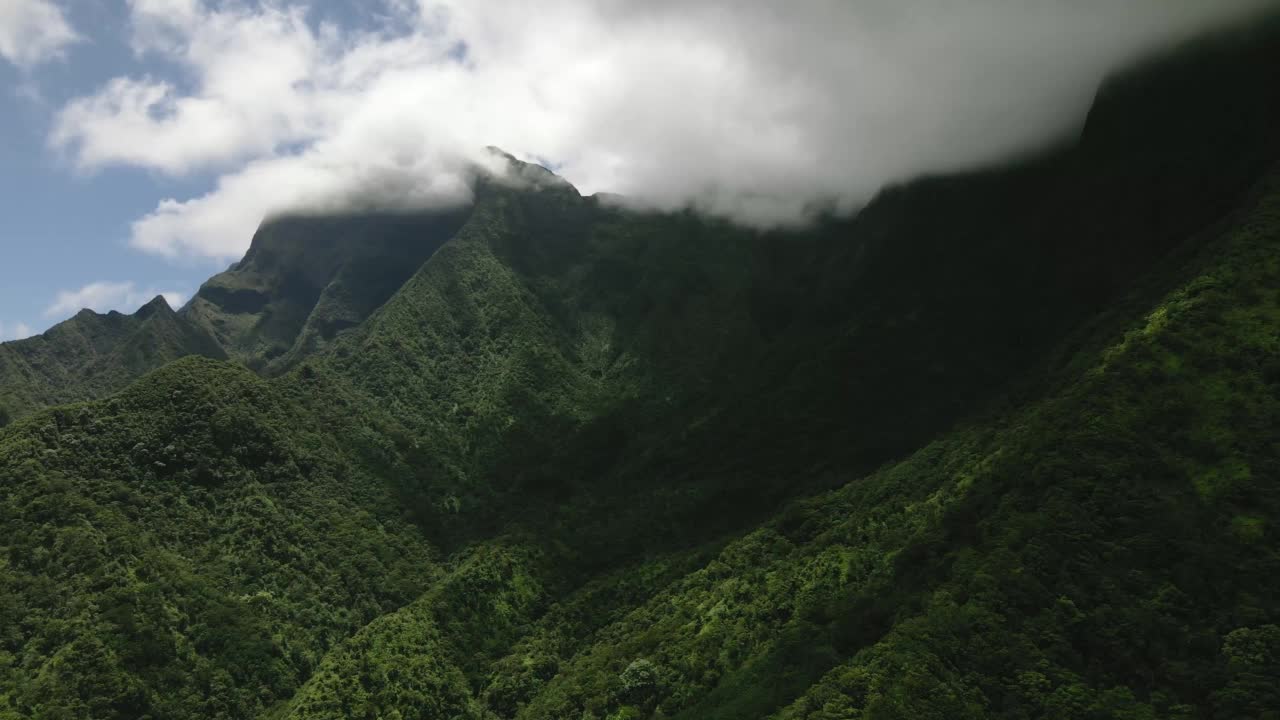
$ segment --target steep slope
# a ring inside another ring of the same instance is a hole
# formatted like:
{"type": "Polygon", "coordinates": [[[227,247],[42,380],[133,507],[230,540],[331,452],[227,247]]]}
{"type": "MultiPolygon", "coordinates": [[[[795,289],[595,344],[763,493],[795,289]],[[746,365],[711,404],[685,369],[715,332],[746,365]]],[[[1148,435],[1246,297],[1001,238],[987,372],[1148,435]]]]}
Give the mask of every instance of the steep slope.
{"type": "Polygon", "coordinates": [[[1064,389],[1017,412],[962,427],[904,460],[831,493],[796,504],[618,622],[608,625],[569,657],[547,655],[546,639],[558,630],[546,623],[515,651],[560,669],[522,698],[516,717],[860,718],[1061,717],[1266,717],[1280,702],[1279,576],[1274,527],[1280,518],[1280,449],[1271,430],[1280,423],[1280,171],[1267,180],[1261,199],[1192,261],[1169,266],[1151,284],[1177,286],[1132,322],[1127,308],[1101,318],[1080,352],[1053,370],[1064,389]]]}
{"type": "Polygon", "coordinates": [[[512,562],[502,543],[460,561],[457,577],[401,611],[376,621],[334,652],[282,716],[300,719],[385,716],[543,718],[586,717],[758,718],[952,717],[1260,717],[1280,699],[1280,634],[1276,630],[1280,577],[1273,527],[1280,518],[1280,450],[1269,431],[1280,418],[1280,170],[1210,240],[1172,256],[1128,298],[1075,334],[1069,351],[1041,371],[1056,390],[1023,408],[964,425],[900,462],[791,507],[678,580],[662,570],[679,558],[660,558],[562,594],[548,592],[540,561],[512,562]],[[527,621],[535,624],[505,657],[480,643],[497,643],[527,621]],[[465,584],[469,592],[444,600],[449,582],[465,584]],[[548,597],[559,597],[557,608],[536,619],[548,597]]]}
{"type": "Polygon", "coordinates": [[[98,397],[120,390],[145,373],[179,358],[192,355],[220,358],[225,356],[218,344],[203,331],[178,317],[162,297],[156,297],[131,316],[113,312],[104,315],[85,310],[41,335],[25,340],[0,344],[0,411],[14,419],[44,407],[98,397]]]}
{"type": "MultiPolygon", "coordinates": [[[[1025,434],[1006,432],[1006,423],[1071,421],[1083,396],[1104,404],[1113,397],[1088,374],[1108,328],[1134,317],[1121,311],[1090,333],[1069,332],[1181,246],[1151,286],[1176,287],[1191,251],[1217,231],[1195,232],[1233,205],[1274,149],[1273,124],[1209,153],[1184,137],[1113,157],[1099,156],[1092,127],[1083,146],[1009,170],[927,181],[889,193],[850,225],[832,224],[822,236],[760,238],[688,220],[615,215],[562,189],[482,197],[470,223],[361,331],[339,345],[334,366],[404,423],[402,477],[433,504],[429,528],[455,521],[464,538],[483,534],[507,492],[526,513],[499,525],[525,527],[557,550],[560,564],[551,582],[615,562],[639,547],[662,553],[731,528],[783,495],[845,476],[896,446],[866,441],[880,418],[903,444],[919,440],[1017,373],[1056,357],[1072,369],[1015,386],[1013,398],[1029,398],[1057,385],[1068,389],[994,424],[959,431],[909,460],[767,526],[800,524],[798,538],[767,529],[731,547],[719,561],[677,583],[627,615],[637,597],[604,602],[591,590],[559,596],[576,610],[552,614],[474,689],[488,709],[457,700],[451,711],[505,717],[759,717],[778,710],[903,620],[904,628],[942,575],[925,561],[938,553],[966,554],[961,539],[936,540],[938,514],[915,510],[953,500],[937,493],[945,481],[966,483],[1007,447],[1015,460],[990,481],[999,489],[1062,439],[1039,426],[1025,434]],[[864,548],[788,547],[848,519],[844,542],[864,548]],[[629,283],[592,282],[638,255],[656,271],[623,275],[629,283]],[[940,259],[932,284],[904,285],[924,255],[940,259]],[[820,278],[818,300],[797,300],[795,277],[820,278]],[[751,306],[752,291],[793,302],[751,306]],[[795,623],[795,592],[811,595],[795,623]],[[867,572],[875,581],[852,589],[850,578],[867,572]]],[[[1023,667],[1054,693],[1059,715],[1210,711],[1216,680],[1164,676],[1142,686],[1121,663],[1090,667],[1066,654],[1037,651],[1023,667]]],[[[891,717],[951,716],[959,712],[1036,716],[1051,706],[1029,695],[996,696],[1006,667],[975,667],[960,688],[900,685],[872,712],[891,717]]],[[[439,717],[397,678],[400,616],[339,651],[346,682],[368,677],[364,708],[439,717]]],[[[1233,237],[1213,249],[1233,253],[1223,266],[1200,266],[1209,276],[1274,252],[1274,187],[1265,205],[1245,223],[1265,242],[1233,237]]],[[[1132,437],[1163,408],[1151,406],[1135,417],[1121,404],[1096,437],[1132,437]]],[[[1274,448],[1256,442],[1275,410],[1263,404],[1251,419],[1251,462],[1274,463],[1274,448]]],[[[1090,470],[1075,488],[1083,493],[1109,460],[1065,442],[1062,454],[1090,470]]],[[[1131,82],[1172,102],[1197,103],[1197,97],[1144,72],[1131,82]]],[[[1269,287],[1274,277],[1260,264],[1241,282],[1246,300],[1269,287]]],[[[1236,552],[1230,534],[1209,538],[1201,564],[1236,552]]],[[[852,694],[822,717],[857,717],[867,698],[852,694]]],[[[1274,113],[1275,87],[1254,75],[1257,105],[1274,113]]],[[[1226,108],[1201,126],[1239,130],[1237,109],[1226,108]]],[[[332,704],[295,706],[292,717],[339,717],[332,704]]],[[[1237,64],[1275,55],[1275,44],[1230,54],[1237,64]]],[[[901,664],[877,671],[886,690],[906,674],[901,664]]],[[[1250,322],[1274,328],[1267,293],[1250,322]]],[[[1142,447],[1117,444],[1115,460],[1139,461],[1142,447]]],[[[1150,542],[1177,545],[1177,518],[1150,542]]],[[[996,586],[1018,567],[1007,563],[986,569],[996,586]]],[[[1105,585],[1133,558],[1097,568],[1105,585]]],[[[1146,618],[1145,599],[1120,594],[1134,614],[1146,618]]],[[[1223,661],[1211,652],[1187,661],[1203,669],[1223,661]]],[[[1231,627],[1197,627],[1203,638],[1227,636],[1231,627]]],[[[1090,526],[1079,531],[1093,543],[1115,542],[1090,526]]],[[[1204,69],[1234,83],[1233,64],[1204,69]]],[[[1175,445],[1163,459],[1175,468],[1187,461],[1175,445]]],[[[1247,600],[1232,612],[1257,613],[1268,605],[1247,600]]],[[[1267,392],[1245,374],[1241,394],[1267,392]]],[[[434,626],[427,620],[410,622],[410,638],[434,626]]],[[[1232,352],[1230,341],[1205,350],[1220,357],[1232,352]]],[[[1190,606],[1205,610],[1214,600],[1202,593],[1190,606]]],[[[923,655],[922,669],[953,661],[923,655]]],[[[1031,496],[1022,507],[1033,516],[1039,499],[1031,496]]],[[[1120,633],[1108,618],[1097,631],[1120,633]]],[[[459,671],[447,662],[432,677],[459,671]]]]}
{"type": "Polygon", "coordinates": [[[638,214],[610,208],[562,183],[481,186],[470,219],[394,297],[312,366],[390,416],[401,464],[390,468],[424,523],[445,542],[464,542],[510,526],[522,516],[607,563],[647,535],[655,542],[696,542],[736,528],[793,495],[825,488],[842,473],[859,473],[906,455],[964,416],[981,408],[1054,350],[1071,330],[1121,296],[1160,260],[1225,214],[1278,154],[1280,33],[1268,30],[1232,35],[1130,73],[1103,89],[1079,142],[1009,167],[924,180],[886,191],[853,220],[832,219],[806,233],[752,233],[689,215],[638,214]],[[1155,129],[1131,143],[1134,127],[1155,129]]]}
{"type": "Polygon", "coordinates": [[[290,216],[269,220],[258,230],[244,259],[205,283],[180,314],[215,337],[228,355],[255,369],[284,368],[329,343],[339,332],[359,324],[391,295],[441,244],[450,238],[467,215],[467,208],[424,213],[317,216],[290,216]]]}
{"type": "Polygon", "coordinates": [[[255,370],[272,375],[325,348],[337,334],[359,324],[406,280],[459,227],[469,208],[422,213],[380,213],[357,215],[277,218],[263,224],[244,260],[206,282],[192,300],[176,314],[161,297],[153,300],[130,317],[116,312],[100,315],[86,310],[37,337],[0,345],[0,417],[18,418],[43,407],[97,398],[124,388],[143,374],[187,355],[234,359],[255,370]]]}

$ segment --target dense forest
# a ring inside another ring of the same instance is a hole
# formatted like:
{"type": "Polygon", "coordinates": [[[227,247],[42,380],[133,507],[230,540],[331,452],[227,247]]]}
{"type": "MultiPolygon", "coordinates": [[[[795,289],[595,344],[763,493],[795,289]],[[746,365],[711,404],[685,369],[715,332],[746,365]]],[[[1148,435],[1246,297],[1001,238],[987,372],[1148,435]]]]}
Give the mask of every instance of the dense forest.
{"type": "Polygon", "coordinates": [[[508,173],[477,178],[473,204],[451,211],[269,218],[246,255],[176,311],[159,298],[133,315],[82,313],[40,336],[0,347],[0,719],[513,719],[1280,718],[1280,41],[1275,21],[1198,41],[1107,80],[1078,136],[1028,158],[887,188],[853,217],[822,216],[809,228],[757,232],[695,214],[637,211],[579,191],[548,170],[504,156],[508,173]]]}

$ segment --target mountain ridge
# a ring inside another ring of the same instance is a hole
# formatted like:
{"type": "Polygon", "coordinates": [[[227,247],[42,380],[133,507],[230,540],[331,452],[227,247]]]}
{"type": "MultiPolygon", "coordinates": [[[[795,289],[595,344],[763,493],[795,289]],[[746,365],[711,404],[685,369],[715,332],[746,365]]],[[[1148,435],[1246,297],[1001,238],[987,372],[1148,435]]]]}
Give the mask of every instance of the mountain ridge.
{"type": "MultiPolygon", "coordinates": [[[[277,375],[330,345],[334,337],[362,322],[463,223],[471,205],[452,210],[378,212],[347,214],[290,214],[265,220],[252,239],[246,257],[207,281],[177,314],[215,339],[222,349],[211,351],[202,339],[190,351],[212,357],[230,356],[260,372],[277,375]],[[315,252],[301,253],[297,244],[310,244],[315,252]]],[[[1112,74],[1101,85],[1075,145],[1079,158],[1108,153],[1164,155],[1184,165],[1174,172],[1195,171],[1193,163],[1217,163],[1218,171],[1233,164],[1231,181],[1217,171],[1216,185],[1206,194],[1226,198],[1242,190],[1247,178],[1255,176],[1277,149],[1267,122],[1280,116],[1272,93],[1261,93],[1270,102],[1241,102],[1279,79],[1271,38],[1280,19],[1272,18],[1218,33],[1146,59],[1133,68],[1112,74]],[[1213,156],[1194,157],[1175,149],[1180,135],[1195,131],[1220,137],[1213,156]],[[1167,127],[1137,143],[1126,134],[1139,127],[1167,127]],[[1189,94],[1201,100],[1189,103],[1183,96],[1189,94]]],[[[574,188],[547,168],[522,162],[499,148],[487,149],[507,167],[502,181],[485,180],[492,168],[475,168],[477,193],[509,183],[574,188]]],[[[875,215],[882,205],[891,205],[904,189],[962,183],[1003,172],[996,169],[921,178],[882,189],[854,219],[875,215]]],[[[1064,152],[1053,148],[1005,167],[1026,169],[1053,165],[1064,152]]],[[[1124,182],[1141,187],[1157,178],[1112,178],[1122,197],[1108,202],[1129,202],[1124,182]]],[[[20,415],[50,403],[10,400],[10,414],[20,415]]],[[[101,383],[84,398],[121,388],[122,382],[101,383]]],[[[1173,208],[1197,208],[1203,204],[1191,198],[1167,204],[1173,208]]],[[[0,404],[7,385],[17,381],[0,375],[0,404]]],[[[839,224],[841,220],[820,218],[817,225],[839,224]]],[[[1129,165],[1138,168],[1149,166],[1131,156],[1129,165]]],[[[1185,219],[1167,221],[1180,228],[1185,219]]]]}
{"type": "Polygon", "coordinates": [[[192,353],[217,358],[227,357],[213,338],[180,320],[162,296],[157,296],[130,315],[113,311],[102,315],[86,308],[42,334],[24,340],[0,343],[0,406],[13,419],[48,406],[96,398],[119,390],[151,369],[192,353]]]}

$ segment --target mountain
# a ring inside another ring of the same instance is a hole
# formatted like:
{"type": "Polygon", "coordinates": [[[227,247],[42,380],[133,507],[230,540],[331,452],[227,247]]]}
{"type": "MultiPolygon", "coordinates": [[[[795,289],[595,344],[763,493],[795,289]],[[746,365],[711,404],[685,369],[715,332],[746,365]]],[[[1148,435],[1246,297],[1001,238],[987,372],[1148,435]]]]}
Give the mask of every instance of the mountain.
{"type": "Polygon", "coordinates": [[[163,298],[156,298],[130,316],[114,312],[103,315],[85,310],[36,338],[0,344],[0,413],[13,420],[39,408],[100,397],[121,390],[145,373],[188,355],[235,360],[263,373],[276,373],[327,346],[336,335],[358,324],[386,300],[458,228],[469,211],[466,207],[435,212],[332,217],[288,216],[267,220],[255,235],[246,257],[227,271],[209,279],[187,305],[175,313],[163,298]]]}
{"type": "MultiPolygon", "coordinates": [[[[203,347],[136,380],[109,373],[74,397],[31,393],[24,408],[101,396],[24,415],[0,434],[0,718],[806,718],[1263,718],[1280,706],[1280,556],[1277,550],[1280,394],[1280,27],[1266,23],[1180,48],[1108,81],[1076,140],[1003,166],[889,187],[852,218],[824,217],[806,231],[755,232],[687,213],[631,212],[508,156],[508,176],[480,179],[469,207],[429,213],[278,218],[263,224],[244,260],[208,282],[182,312],[152,308],[184,340],[152,347],[203,347]]],[[[140,369],[152,358],[111,328],[150,320],[81,313],[60,358],[90,351],[140,369]]],[[[58,390],[77,373],[42,369],[41,383],[58,390]]],[[[53,343],[0,345],[0,358],[53,343]]]]}
{"type": "Polygon", "coordinates": [[[665,538],[730,531],[730,524],[777,507],[783,499],[841,481],[832,471],[865,472],[908,453],[1001,394],[1019,391],[1010,383],[1044,361],[1082,323],[1117,301],[1165,257],[1224,216],[1277,157],[1276,33],[1237,37],[1196,49],[1195,74],[1185,81],[1181,55],[1172,81],[1162,65],[1140,69],[1104,89],[1078,144],[1008,167],[920,181],[886,191],[852,220],[831,219],[804,233],[752,233],[692,216],[649,215],[620,211],[559,184],[518,192],[497,185],[480,189],[469,222],[385,306],[313,364],[317,372],[349,385],[396,420],[402,452],[416,456],[401,473],[427,497],[428,527],[491,531],[512,522],[498,507],[540,516],[574,514],[562,524],[577,543],[602,549],[617,541],[627,513],[641,535],[661,521],[665,538]],[[1131,127],[1109,125],[1114,112],[1141,126],[1176,125],[1139,145],[1117,142],[1131,127]],[[1224,88],[1250,99],[1252,112],[1219,100],[1224,88]]]}
{"type": "Polygon", "coordinates": [[[41,335],[24,340],[0,344],[0,412],[13,420],[43,407],[96,398],[121,389],[144,374],[179,358],[194,354],[214,358],[226,358],[225,354],[211,336],[185,321],[174,312],[163,297],[156,297],[131,316],[115,312],[100,314],[85,310],[41,335]]]}
{"type": "Polygon", "coordinates": [[[326,345],[341,331],[359,324],[375,309],[386,301],[433,252],[456,232],[469,213],[467,208],[424,213],[327,216],[287,216],[269,220],[258,230],[244,259],[204,284],[180,314],[215,337],[228,355],[255,369],[285,368],[297,359],[326,345]]]}

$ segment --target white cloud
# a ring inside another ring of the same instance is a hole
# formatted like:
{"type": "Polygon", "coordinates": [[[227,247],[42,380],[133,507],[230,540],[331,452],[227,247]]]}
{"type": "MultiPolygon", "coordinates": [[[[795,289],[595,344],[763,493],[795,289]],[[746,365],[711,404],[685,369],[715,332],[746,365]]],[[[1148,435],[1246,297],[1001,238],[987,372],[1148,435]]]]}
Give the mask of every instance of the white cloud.
{"type": "Polygon", "coordinates": [[[66,47],[79,39],[59,7],[49,0],[0,0],[0,57],[19,67],[30,67],[60,56],[66,47]]]}
{"type": "Polygon", "coordinates": [[[25,323],[21,322],[10,324],[6,324],[0,321],[0,342],[4,342],[23,339],[27,338],[35,334],[31,327],[25,323]]]}
{"type": "Polygon", "coordinates": [[[375,32],[308,25],[303,9],[283,2],[207,4],[198,0],[132,0],[133,46],[143,56],[168,60],[186,74],[181,86],[144,75],[120,77],[64,107],[49,140],[84,169],[130,164],[176,175],[213,169],[221,174],[213,190],[200,197],[167,199],[133,225],[133,245],[161,254],[231,258],[241,255],[262,215],[286,209],[443,203],[465,195],[467,164],[490,144],[522,156],[552,158],[562,174],[586,192],[609,190],[661,208],[689,206],[756,225],[802,221],[816,202],[852,208],[885,184],[925,172],[961,169],[1035,147],[1077,129],[1098,82],[1111,69],[1207,25],[1276,3],[1272,0],[1019,0],[864,0],[816,0],[784,4],[766,0],[542,0],[395,0],[386,6],[393,18],[375,32]]]}
{"type": "Polygon", "coordinates": [[[50,137],[55,145],[75,145],[78,163],[85,168],[114,163],[132,164],[177,173],[268,154],[283,143],[315,137],[314,129],[304,126],[314,115],[308,90],[309,74],[322,66],[319,42],[305,24],[302,11],[268,7],[255,11],[233,6],[218,12],[204,11],[198,3],[181,0],[133,0],[134,50],[141,55],[155,54],[175,61],[199,78],[199,93],[183,95],[174,85],[147,77],[116,77],[93,95],[72,101],[63,109],[50,137]]]}
{"type": "Polygon", "coordinates": [[[179,307],[184,301],[186,296],[182,293],[171,291],[139,290],[134,282],[94,282],[75,290],[66,290],[58,292],[53,302],[45,309],[44,316],[52,318],[60,318],[72,315],[83,309],[88,309],[100,312],[114,311],[131,313],[158,295],[162,295],[171,307],[179,307]]]}

